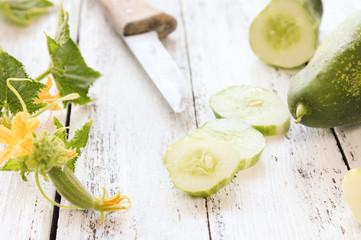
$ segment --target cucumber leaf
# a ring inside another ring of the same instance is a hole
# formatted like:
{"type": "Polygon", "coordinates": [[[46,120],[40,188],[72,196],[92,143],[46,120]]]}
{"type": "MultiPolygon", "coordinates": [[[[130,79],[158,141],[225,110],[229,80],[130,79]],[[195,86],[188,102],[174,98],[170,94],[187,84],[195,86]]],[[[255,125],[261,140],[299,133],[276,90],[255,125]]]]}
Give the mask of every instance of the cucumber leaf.
{"type": "Polygon", "coordinates": [[[14,22],[18,24],[25,25],[29,24],[33,18],[48,11],[48,7],[54,6],[52,2],[45,0],[0,0],[0,11],[9,19],[14,22]]]}
{"type": "MultiPolygon", "coordinates": [[[[21,104],[19,100],[16,96],[7,86],[7,78],[30,78],[25,71],[24,66],[20,62],[10,55],[4,51],[0,48],[0,109],[10,110],[11,114],[15,114],[18,112],[23,110],[21,104]]],[[[46,85],[36,81],[12,81],[11,84],[19,93],[23,99],[26,105],[27,110],[30,114],[35,112],[46,105],[46,103],[34,103],[34,99],[38,99],[38,94],[46,85]]],[[[0,118],[2,115],[2,111],[0,111],[0,118]]]]}
{"type": "Polygon", "coordinates": [[[66,129],[55,116],[54,119],[54,125],[56,126],[57,130],[53,135],[57,136],[59,138],[65,143],[67,143],[67,134],[66,129]]]}
{"type": "Polygon", "coordinates": [[[88,140],[91,127],[93,121],[94,120],[90,119],[79,129],[75,131],[75,134],[71,140],[66,143],[66,147],[69,148],[71,147],[76,149],[77,154],[78,155],[67,162],[67,166],[74,172],[75,168],[75,164],[77,160],[78,157],[81,156],[81,148],[84,148],[86,145],[88,140]]]}
{"type": "Polygon", "coordinates": [[[15,159],[10,159],[6,161],[4,165],[0,167],[0,171],[19,171],[23,169],[23,164],[18,161],[15,159]]]}
{"type": "Polygon", "coordinates": [[[27,182],[27,177],[25,176],[29,174],[29,172],[24,163],[24,162],[19,161],[16,159],[9,159],[0,167],[0,171],[20,171],[20,175],[21,175],[23,181],[27,182]]]}
{"type": "Polygon", "coordinates": [[[24,175],[28,175],[28,170],[24,164],[24,162],[21,162],[16,159],[9,159],[0,167],[0,171],[20,171],[20,174],[23,180],[24,181],[26,182],[27,181],[27,177],[24,175]]]}
{"type": "Polygon", "coordinates": [[[53,134],[57,136],[58,137],[64,142],[67,149],[72,148],[76,150],[77,154],[78,155],[67,162],[67,166],[74,172],[75,168],[75,164],[77,160],[78,157],[81,156],[81,148],[84,148],[86,145],[88,140],[91,127],[93,120],[91,119],[86,122],[80,129],[76,130],[74,135],[72,139],[68,141],[67,138],[66,128],[62,125],[58,119],[54,117],[54,124],[58,130],[53,134]]]}
{"type": "Polygon", "coordinates": [[[70,101],[81,105],[90,102],[91,100],[87,95],[90,87],[96,79],[98,79],[101,75],[100,73],[87,66],[78,47],[69,36],[68,13],[61,8],[60,13],[57,31],[54,39],[48,36],[47,39],[48,50],[51,58],[51,67],[50,71],[53,76],[61,96],[73,93],[78,93],[80,98],[70,101]]]}

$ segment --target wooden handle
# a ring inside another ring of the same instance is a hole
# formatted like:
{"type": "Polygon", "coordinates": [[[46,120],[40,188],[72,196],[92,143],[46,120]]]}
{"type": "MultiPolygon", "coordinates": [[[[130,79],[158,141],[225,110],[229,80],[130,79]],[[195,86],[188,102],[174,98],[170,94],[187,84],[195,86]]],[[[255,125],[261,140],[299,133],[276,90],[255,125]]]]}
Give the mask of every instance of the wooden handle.
{"type": "Polygon", "coordinates": [[[118,31],[125,36],[133,35],[151,31],[156,31],[159,38],[163,38],[173,31],[174,31],[177,25],[176,19],[170,15],[163,12],[150,6],[143,0],[101,0],[104,6],[118,31]]]}

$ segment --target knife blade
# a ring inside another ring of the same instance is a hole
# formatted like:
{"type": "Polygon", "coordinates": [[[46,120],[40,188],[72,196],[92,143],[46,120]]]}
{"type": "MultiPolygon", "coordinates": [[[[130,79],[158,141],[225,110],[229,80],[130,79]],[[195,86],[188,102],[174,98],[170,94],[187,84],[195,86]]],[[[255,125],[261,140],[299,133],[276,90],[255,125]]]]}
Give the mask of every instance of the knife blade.
{"type": "Polygon", "coordinates": [[[173,110],[177,113],[185,110],[187,101],[187,82],[185,77],[162,44],[159,38],[164,38],[175,29],[177,24],[175,18],[159,10],[152,7],[142,0],[101,0],[101,1],[115,28],[144,69],[173,110]]]}

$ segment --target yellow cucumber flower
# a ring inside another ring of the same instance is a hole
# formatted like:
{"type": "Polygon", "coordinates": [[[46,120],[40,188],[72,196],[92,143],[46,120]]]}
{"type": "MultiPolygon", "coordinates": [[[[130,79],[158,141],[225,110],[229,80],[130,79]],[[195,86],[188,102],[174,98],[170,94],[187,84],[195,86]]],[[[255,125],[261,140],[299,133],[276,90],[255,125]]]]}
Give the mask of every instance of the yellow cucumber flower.
{"type": "Polygon", "coordinates": [[[99,205],[99,206],[94,209],[101,211],[101,218],[100,223],[102,223],[104,219],[104,212],[111,211],[123,210],[127,210],[129,209],[131,204],[130,200],[127,196],[123,195],[120,194],[120,192],[110,197],[109,196],[105,188],[103,188],[103,194],[102,198],[95,198],[99,205]],[[123,202],[123,200],[126,200],[126,205],[122,205],[121,202],[123,202]]]}
{"type": "Polygon", "coordinates": [[[8,119],[4,117],[3,116],[0,120],[0,125],[4,125],[6,128],[10,128],[11,126],[8,119]]]}
{"type": "MultiPolygon", "coordinates": [[[[52,96],[49,91],[50,91],[51,88],[53,83],[52,82],[51,78],[48,75],[47,82],[48,87],[41,90],[42,91],[38,94],[39,98],[40,99],[36,99],[35,102],[36,103],[46,102],[46,103],[50,104],[54,102],[60,98],[60,96],[59,91],[56,95],[52,96]]],[[[54,111],[61,110],[61,108],[59,105],[55,105],[49,110],[56,110],[54,111]]]]}
{"type": "Polygon", "coordinates": [[[77,156],[77,154],[76,149],[71,148],[69,149],[68,150],[68,151],[62,155],[64,157],[68,159],[69,160],[77,156]]]}
{"type": "Polygon", "coordinates": [[[10,129],[3,125],[0,125],[0,143],[8,146],[0,152],[0,164],[9,159],[28,155],[32,153],[33,141],[32,134],[37,128],[39,124],[39,119],[34,118],[30,118],[28,112],[18,112],[14,118],[12,125],[10,129]]]}

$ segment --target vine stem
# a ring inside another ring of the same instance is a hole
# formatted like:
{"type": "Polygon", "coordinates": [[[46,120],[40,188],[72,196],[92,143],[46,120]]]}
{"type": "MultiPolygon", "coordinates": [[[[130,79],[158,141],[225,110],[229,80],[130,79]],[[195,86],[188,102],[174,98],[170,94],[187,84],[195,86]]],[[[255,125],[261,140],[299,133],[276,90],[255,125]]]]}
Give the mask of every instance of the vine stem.
{"type": "Polygon", "coordinates": [[[296,117],[297,119],[295,121],[296,124],[300,123],[303,117],[306,115],[310,114],[311,112],[310,108],[306,104],[299,102],[301,103],[298,103],[296,110],[296,117]]]}
{"type": "Polygon", "coordinates": [[[63,101],[71,100],[76,99],[80,97],[80,95],[76,93],[71,93],[73,94],[70,94],[58,99],[52,103],[47,105],[47,106],[43,108],[37,112],[30,116],[32,117],[36,117],[38,116],[55,105],[63,101]]]}
{"type": "Polygon", "coordinates": [[[40,183],[39,182],[39,178],[38,173],[35,173],[35,178],[36,184],[40,192],[46,200],[47,200],[54,205],[58,207],[60,207],[70,209],[79,209],[78,207],[68,206],[62,205],[53,201],[46,195],[41,187],[40,183]]]}
{"type": "Polygon", "coordinates": [[[51,69],[52,68],[48,68],[47,70],[37,77],[36,76],[35,80],[39,81],[46,77],[49,73],[50,75],[51,69]]]}
{"type": "Polygon", "coordinates": [[[22,106],[24,112],[27,112],[26,104],[25,103],[18,91],[10,84],[10,81],[31,81],[29,82],[33,81],[31,79],[23,78],[8,78],[7,81],[7,85],[10,90],[14,93],[19,100],[22,106]]]}

